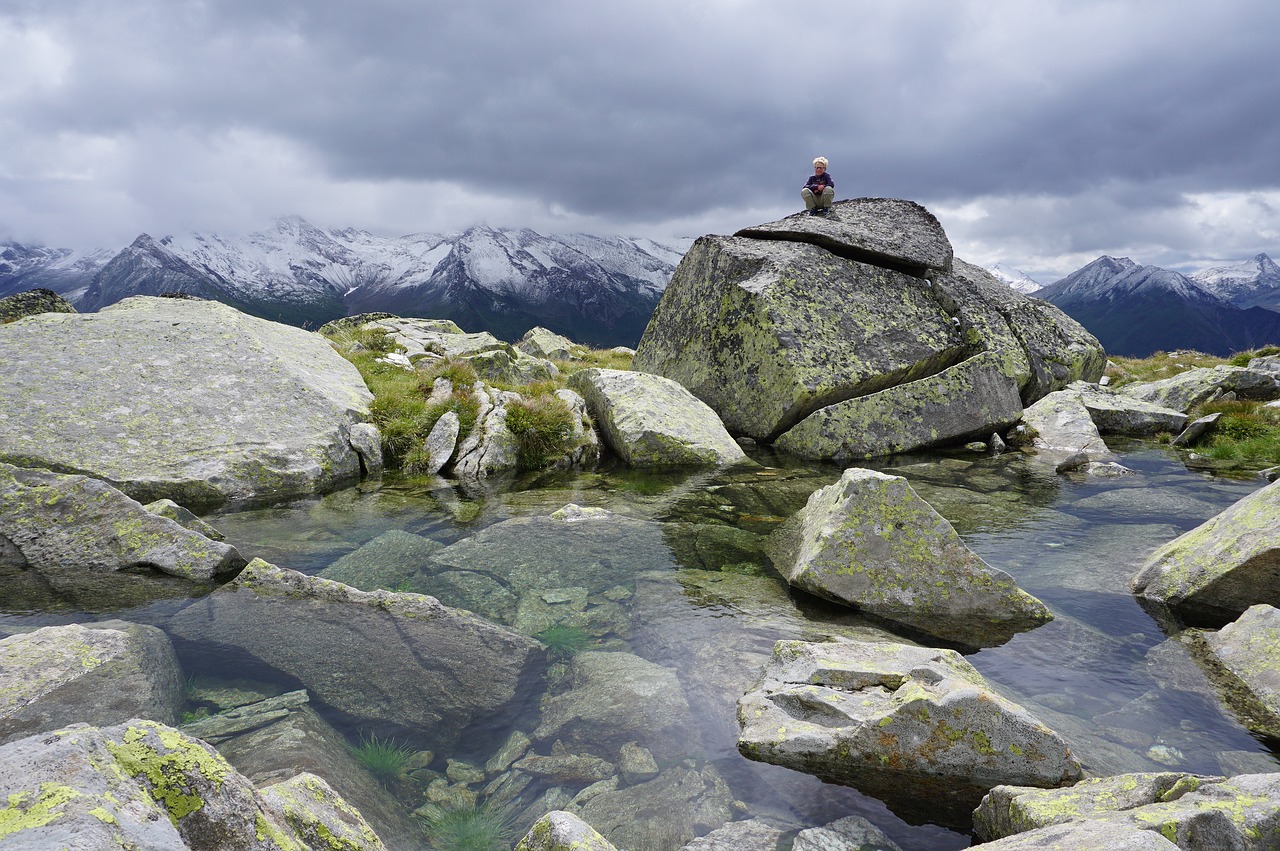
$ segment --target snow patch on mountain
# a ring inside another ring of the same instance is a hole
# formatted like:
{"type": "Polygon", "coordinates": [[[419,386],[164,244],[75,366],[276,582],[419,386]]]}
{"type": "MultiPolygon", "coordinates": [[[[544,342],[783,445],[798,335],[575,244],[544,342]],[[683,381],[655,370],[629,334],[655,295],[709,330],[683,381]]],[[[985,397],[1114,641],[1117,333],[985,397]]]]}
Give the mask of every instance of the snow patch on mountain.
{"type": "Polygon", "coordinates": [[[1266,253],[1259,253],[1250,259],[1239,263],[1208,268],[1190,276],[1197,284],[1221,298],[1239,307],[1262,306],[1280,310],[1280,268],[1266,253]]]}
{"type": "Polygon", "coordinates": [[[997,278],[1015,290],[1024,294],[1032,294],[1042,289],[1044,285],[1033,279],[1020,270],[998,263],[986,269],[997,278]]]}

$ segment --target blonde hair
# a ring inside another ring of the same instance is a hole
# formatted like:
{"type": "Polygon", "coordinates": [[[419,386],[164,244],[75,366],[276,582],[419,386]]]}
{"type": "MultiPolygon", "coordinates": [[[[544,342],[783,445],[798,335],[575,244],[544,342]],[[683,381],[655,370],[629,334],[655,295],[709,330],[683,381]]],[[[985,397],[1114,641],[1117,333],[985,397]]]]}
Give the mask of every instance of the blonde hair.
{"type": "Polygon", "coordinates": [[[822,165],[825,169],[829,164],[827,158],[819,156],[813,160],[813,166],[822,165]]]}

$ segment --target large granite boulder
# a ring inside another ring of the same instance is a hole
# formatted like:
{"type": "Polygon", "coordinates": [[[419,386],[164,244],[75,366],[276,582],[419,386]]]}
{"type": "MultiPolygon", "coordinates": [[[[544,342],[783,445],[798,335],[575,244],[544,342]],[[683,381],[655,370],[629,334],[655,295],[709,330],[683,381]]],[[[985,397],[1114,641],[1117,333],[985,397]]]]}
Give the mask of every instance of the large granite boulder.
{"type": "Polygon", "coordinates": [[[105,727],[135,718],[145,718],[174,725],[184,705],[182,673],[168,637],[155,627],[114,620],[82,625],[50,626],[0,640],[0,744],[79,722],[105,727]]]}
{"type": "Polygon", "coordinates": [[[135,296],[92,314],[43,314],[0,327],[0,359],[12,379],[0,383],[0,461],[91,475],[109,482],[141,502],[167,497],[189,507],[248,497],[281,497],[333,488],[381,466],[381,457],[362,456],[353,445],[353,431],[365,430],[371,396],[358,372],[318,334],[248,316],[217,302],[135,296]]]}
{"type": "Polygon", "coordinates": [[[1258,602],[1280,607],[1280,482],[1275,482],[1245,497],[1221,513],[1155,551],[1131,581],[1132,590],[1146,599],[1171,608],[1194,620],[1228,621],[1258,602]]]}
{"type": "Polygon", "coordinates": [[[327,835],[327,847],[375,851],[386,848],[367,822],[319,778],[302,776],[281,787],[256,789],[208,745],[156,722],[136,720],[104,729],[78,723],[54,732],[22,739],[0,747],[0,799],[6,800],[0,844],[7,848],[53,848],[88,851],[105,848],[171,849],[178,851],[265,851],[315,846],[308,839],[327,835]]]}
{"type": "Polygon", "coordinates": [[[575,350],[580,350],[584,348],[567,338],[540,326],[536,326],[528,331],[515,345],[516,349],[538,358],[566,360],[572,357],[575,350]]]}
{"type": "MultiPolygon", "coordinates": [[[[1272,849],[1280,847],[1280,774],[1251,774],[1228,778],[1169,773],[1165,774],[1133,774],[1085,780],[1069,788],[1052,790],[1003,786],[993,789],[974,814],[974,827],[981,838],[996,839],[1053,827],[1089,827],[1102,836],[1109,826],[1123,835],[1135,829],[1156,833],[1179,848],[1201,851],[1220,849],[1272,849]]],[[[1013,848],[1045,848],[1053,846],[996,842],[990,847],[1013,848]]],[[[1062,845],[1066,848],[1110,848],[1099,844],[1062,845]]],[[[1114,847],[1161,848],[1165,845],[1118,845],[1114,847]]]]}
{"type": "Polygon", "coordinates": [[[1165,407],[1100,385],[1083,382],[1072,382],[1064,392],[1076,394],[1100,433],[1142,436],[1152,436],[1161,432],[1178,435],[1187,424],[1188,418],[1184,412],[1165,407]]]}
{"type": "Polygon", "coordinates": [[[104,574],[153,571],[202,583],[244,566],[246,562],[233,546],[215,541],[168,518],[153,513],[112,486],[89,476],[59,474],[0,463],[0,539],[6,539],[26,567],[38,573],[55,588],[73,588],[101,580],[104,574]]]}
{"type": "Polygon", "coordinates": [[[1023,423],[1035,432],[1031,443],[1040,459],[1056,465],[1076,456],[1086,456],[1086,462],[1101,463],[1109,461],[1114,457],[1102,438],[1088,408],[1078,393],[1067,390],[1059,390],[1046,395],[1026,408],[1022,415],[1023,423]]]}
{"type": "Polygon", "coordinates": [[[1232,711],[1255,733],[1272,739],[1280,738],[1280,609],[1260,603],[1250,607],[1235,621],[1216,631],[1192,631],[1199,640],[1195,642],[1216,678],[1223,683],[1232,711]]]}
{"type": "Polygon", "coordinates": [[[593,368],[576,372],[570,379],[570,385],[581,394],[607,446],[627,464],[637,467],[736,463],[746,460],[746,455],[726,430],[713,410],[677,382],[658,376],[629,371],[593,368]]]}
{"type": "Polygon", "coordinates": [[[286,671],[302,683],[316,700],[366,722],[366,728],[384,734],[409,727],[425,740],[442,747],[452,745],[467,725],[510,711],[525,695],[526,681],[541,656],[536,642],[463,611],[450,609],[431,597],[378,590],[369,594],[335,582],[280,568],[255,559],[237,578],[173,616],[170,633],[193,645],[189,652],[198,653],[204,646],[215,659],[228,646],[275,670],[286,671]]]}
{"type": "Polygon", "coordinates": [[[768,538],[766,551],[781,574],[796,587],[941,639],[969,646],[987,646],[1004,642],[1016,632],[1038,626],[1053,618],[1043,603],[1020,589],[1010,575],[988,565],[962,542],[950,523],[919,497],[904,478],[852,467],[834,484],[813,492],[805,506],[768,538]]]}
{"type": "Polygon", "coordinates": [[[709,236],[697,240],[678,267],[638,347],[633,368],[677,380],[715,410],[731,433],[769,442],[806,457],[845,459],[880,455],[993,433],[1016,421],[1024,405],[1076,379],[1097,380],[1106,363],[1099,343],[1058,309],[1023,297],[984,271],[955,259],[938,221],[920,205],[886,198],[838,202],[826,218],[792,217],[727,237],[709,236]]]}
{"type": "Polygon", "coordinates": [[[920,812],[898,812],[901,817],[954,825],[967,823],[969,812],[989,789],[1004,782],[1049,787],[1072,783],[1082,776],[1081,765],[1061,737],[1017,705],[995,693],[978,672],[955,651],[890,644],[851,642],[814,643],[779,641],[758,683],[738,701],[739,749],[744,756],[814,774],[827,781],[847,784],[888,801],[916,801],[920,812]]]}
{"type": "Polygon", "coordinates": [[[0,324],[12,322],[25,317],[53,312],[60,313],[76,313],[74,306],[59,294],[46,288],[37,288],[0,299],[0,324]]]}
{"type": "Polygon", "coordinates": [[[1215,367],[1191,369],[1169,378],[1147,383],[1126,385],[1118,389],[1119,393],[1185,413],[1195,406],[1231,393],[1240,398],[1268,400],[1280,397],[1280,375],[1266,370],[1224,365],[1215,367]]]}

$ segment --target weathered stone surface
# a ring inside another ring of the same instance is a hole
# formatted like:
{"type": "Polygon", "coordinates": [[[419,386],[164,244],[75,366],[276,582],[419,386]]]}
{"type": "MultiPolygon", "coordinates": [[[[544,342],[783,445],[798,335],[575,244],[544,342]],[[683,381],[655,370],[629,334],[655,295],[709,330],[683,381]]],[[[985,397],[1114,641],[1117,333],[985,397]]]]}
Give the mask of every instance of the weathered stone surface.
{"type": "Polygon", "coordinates": [[[84,574],[152,570],[195,581],[206,581],[246,564],[234,547],[209,539],[149,510],[108,484],[87,476],[59,474],[0,463],[0,535],[11,543],[27,564],[55,586],[78,584],[84,574]]]}
{"type": "Polygon", "coordinates": [[[576,654],[572,660],[571,690],[545,700],[540,723],[531,736],[536,741],[562,740],[571,748],[613,755],[627,742],[637,741],[665,757],[688,753],[697,736],[689,705],[674,671],[629,653],[590,651],[576,654]]]}
{"type": "Polygon", "coordinates": [[[1114,390],[1085,382],[1072,382],[1064,392],[1074,392],[1088,411],[1091,419],[1101,434],[1119,434],[1141,436],[1150,436],[1160,432],[1177,434],[1182,431],[1188,419],[1185,413],[1120,393],[1114,390]]]}
{"type": "Polygon", "coordinates": [[[987,434],[1017,419],[1013,410],[1074,379],[1097,380],[1105,363],[1099,343],[1057,309],[1022,297],[981,269],[950,259],[950,245],[928,212],[910,202],[873,200],[836,205],[843,212],[821,219],[794,217],[727,237],[705,237],[695,242],[677,269],[638,347],[633,367],[680,381],[719,414],[729,431],[815,457],[865,457],[987,434]],[[887,243],[859,246],[859,230],[884,225],[887,243]]]}
{"type": "Polygon", "coordinates": [[[448,410],[438,419],[425,441],[425,447],[428,453],[429,463],[419,471],[426,475],[434,475],[444,468],[453,457],[460,432],[460,421],[456,411],[448,410]]]}
{"type": "Polygon", "coordinates": [[[288,826],[306,848],[343,849],[377,851],[386,848],[379,836],[358,811],[345,801],[324,779],[313,774],[303,773],[283,782],[260,789],[259,796],[263,809],[288,826]]]}
{"type": "Polygon", "coordinates": [[[1085,453],[1091,462],[1106,462],[1114,458],[1095,425],[1089,411],[1077,393],[1061,390],[1050,393],[1025,409],[1022,416],[1023,422],[1037,433],[1032,444],[1039,458],[1055,465],[1079,453],[1085,453]]]}
{"type": "Polygon", "coordinates": [[[659,774],[659,769],[651,752],[646,748],[640,746],[633,741],[622,746],[619,751],[619,772],[626,783],[631,785],[651,779],[659,774]]]}
{"type": "Polygon", "coordinates": [[[378,590],[370,593],[254,560],[236,579],[178,613],[171,621],[171,633],[193,643],[213,642],[237,648],[273,668],[290,672],[308,689],[313,699],[374,724],[413,727],[432,743],[449,746],[469,723],[509,710],[523,695],[524,679],[540,656],[535,642],[464,611],[450,609],[431,597],[378,590]]]}
{"type": "Polygon", "coordinates": [[[1172,441],[1172,446],[1183,447],[1194,445],[1199,439],[1213,430],[1221,416],[1221,412],[1216,412],[1190,422],[1172,441]]]}
{"type": "Polygon", "coordinates": [[[534,357],[565,360],[570,358],[574,350],[582,348],[571,340],[540,326],[534,326],[515,344],[515,348],[534,357]]]}
{"type": "Polygon", "coordinates": [[[308,705],[292,706],[286,716],[267,725],[241,733],[217,743],[217,750],[238,771],[260,788],[287,782],[299,775],[314,775],[321,778],[361,813],[390,849],[416,851],[424,845],[421,827],[410,817],[403,804],[354,759],[349,743],[308,705]]]}
{"type": "Polygon", "coordinates": [[[429,564],[433,555],[443,549],[444,545],[439,542],[397,529],[393,529],[382,534],[332,563],[317,575],[322,578],[340,582],[363,591],[373,591],[378,589],[395,590],[407,578],[429,564]]]}
{"type": "MultiPolygon", "coordinates": [[[[1231,778],[1165,774],[1161,775],[1126,775],[1085,781],[1067,789],[1050,790],[1015,788],[996,788],[975,814],[975,825],[980,835],[993,838],[1052,825],[1061,829],[1093,824],[1102,836],[1107,825],[1135,828],[1158,834],[1181,849],[1267,849],[1280,847],[1280,774],[1241,775],[1231,778]]],[[[1002,846],[993,843],[990,847],[1035,848],[1055,846],[1013,843],[1002,846]]],[[[1062,847],[1108,847],[1099,845],[1067,846],[1062,847]]]]}
{"type": "Polygon", "coordinates": [[[828,217],[820,219],[799,215],[792,215],[778,221],[740,230],[734,236],[812,243],[823,247],[840,256],[846,256],[889,268],[901,267],[919,276],[932,272],[950,272],[953,256],[952,247],[940,223],[925,207],[907,200],[880,198],[857,198],[836,203],[828,217]]]}
{"type": "Polygon", "coordinates": [[[792,851],[861,851],[865,849],[876,849],[876,851],[901,851],[900,847],[889,839],[885,834],[865,819],[857,816],[850,816],[838,820],[824,826],[800,831],[793,842],[792,851]]]}
{"type": "Polygon", "coordinates": [[[575,808],[580,816],[619,848],[678,848],[696,837],[718,829],[735,816],[734,800],[730,789],[718,771],[710,764],[699,769],[680,766],[666,770],[653,780],[623,789],[605,791],[575,808]]]}
{"type": "Polygon", "coordinates": [[[1280,606],[1280,483],[1272,483],[1242,499],[1221,513],[1155,551],[1131,581],[1131,590],[1147,599],[1198,616],[1220,620],[1231,619],[1258,603],[1280,606]]]}
{"type": "Polygon", "coordinates": [[[562,811],[552,811],[536,821],[530,830],[516,846],[515,851],[618,851],[615,847],[588,824],[573,814],[562,811]]]}
{"type": "Polygon", "coordinates": [[[452,472],[456,477],[468,479],[481,479],[493,474],[516,469],[518,462],[518,449],[515,438],[506,425],[507,405],[521,398],[519,394],[495,389],[478,383],[473,390],[480,406],[476,421],[470,433],[460,440],[454,453],[452,472]]]}
{"type": "Polygon", "coordinates": [[[173,725],[184,704],[182,674],[168,637],[154,627],[113,620],[83,625],[51,626],[0,640],[0,743],[82,722],[105,727],[134,718],[146,718],[173,725]]]}
{"type": "Polygon", "coordinates": [[[188,510],[169,499],[161,499],[142,506],[150,513],[172,520],[187,529],[196,532],[213,541],[221,541],[226,538],[212,526],[204,521],[188,510]]]}
{"type": "Polygon", "coordinates": [[[593,368],[577,372],[570,379],[570,386],[581,394],[607,446],[630,466],[659,466],[697,464],[729,464],[744,461],[746,456],[711,409],[681,385],[669,379],[637,372],[593,368]]]}
{"type": "MultiPolygon", "coordinates": [[[[1172,851],[1181,847],[1153,831],[1145,830],[1121,823],[1084,821],[1067,823],[1040,828],[985,844],[979,846],[990,851],[1172,851]]],[[[1185,846],[1193,849],[1200,846],[1185,846]]]]}
{"type": "Polygon", "coordinates": [[[1269,355],[1250,359],[1246,366],[1247,369],[1258,372],[1262,372],[1280,376],[1280,355],[1269,355]]]}
{"type": "Polygon", "coordinates": [[[614,776],[617,767],[604,759],[587,754],[562,753],[545,755],[533,754],[524,757],[514,764],[516,769],[542,779],[551,784],[580,787],[614,776]]]}
{"type": "Polygon", "coordinates": [[[206,744],[153,721],[135,721],[102,729],[76,723],[51,735],[32,736],[0,747],[0,798],[6,799],[4,846],[8,848],[59,848],[77,851],[115,847],[204,851],[254,851],[298,847],[305,837],[326,834],[348,840],[338,847],[379,851],[384,847],[370,827],[331,789],[302,777],[294,786],[261,793],[206,744]],[[313,798],[304,809],[289,801],[301,786],[313,798]]]}
{"type": "Polygon", "coordinates": [[[367,419],[371,396],[358,372],[319,335],[248,316],[217,302],[134,297],[92,314],[44,314],[0,327],[0,363],[23,380],[0,382],[0,460],[96,476],[144,503],[167,497],[189,507],[248,497],[277,497],[325,490],[360,477],[361,460],[350,440],[350,427],[367,419]]]}
{"type": "Polygon", "coordinates": [[[513,347],[464,356],[465,360],[472,364],[478,375],[483,381],[502,384],[516,385],[552,379],[559,375],[559,369],[551,362],[541,357],[536,357],[513,347]]]}
{"type": "Polygon", "coordinates": [[[1012,782],[1040,786],[1058,786],[1081,778],[1081,765],[1061,738],[1022,708],[991,691],[979,673],[954,651],[861,642],[812,643],[780,641],[758,684],[738,701],[739,751],[748,758],[790,767],[882,797],[894,788],[909,784],[918,800],[929,800],[930,822],[962,823],[984,793],[997,784],[1012,782]]]}
{"type": "Polygon", "coordinates": [[[1280,609],[1260,603],[1250,607],[1234,622],[1215,632],[1203,634],[1204,644],[1219,669],[1225,672],[1230,679],[1251,698],[1251,707],[1258,706],[1261,718],[1249,718],[1255,713],[1243,711],[1244,707],[1232,706],[1254,732],[1272,737],[1280,737],[1280,609]]]}
{"type": "Polygon", "coordinates": [[[850,468],[832,485],[814,492],[803,509],[781,526],[766,542],[766,551],[779,571],[793,586],[946,640],[974,646],[1002,643],[1017,632],[1050,621],[1052,616],[1040,601],[1021,590],[1009,575],[990,566],[965,546],[950,524],[914,492],[905,479],[866,469],[850,468]]]}
{"type": "Polygon", "coordinates": [[[776,851],[780,841],[786,831],[780,829],[760,819],[752,819],[730,822],[706,835],[697,838],[685,845],[683,851],[776,851]]]}
{"type": "Polygon", "coordinates": [[[0,299],[0,324],[12,322],[25,317],[48,313],[76,313],[74,306],[59,294],[50,289],[38,288],[0,299]]]}
{"type": "Polygon", "coordinates": [[[306,704],[310,698],[304,688],[251,703],[229,708],[212,715],[181,725],[182,732],[215,745],[234,736],[252,731],[288,717],[294,710],[306,704]]]}
{"type": "Polygon", "coordinates": [[[1119,388],[1118,392],[1172,409],[1185,412],[1198,405],[1232,392],[1239,398],[1268,400],[1280,397],[1280,375],[1248,368],[1249,367],[1224,366],[1191,369],[1170,378],[1142,384],[1132,384],[1119,388]]]}

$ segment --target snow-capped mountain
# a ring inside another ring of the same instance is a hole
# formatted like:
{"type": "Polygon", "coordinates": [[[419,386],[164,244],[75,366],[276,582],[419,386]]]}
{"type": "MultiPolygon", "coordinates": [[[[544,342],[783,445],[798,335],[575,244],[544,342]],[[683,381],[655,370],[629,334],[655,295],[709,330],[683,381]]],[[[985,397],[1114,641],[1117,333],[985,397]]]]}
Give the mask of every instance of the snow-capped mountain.
{"type": "Polygon", "coordinates": [[[481,226],[455,233],[383,238],[356,229],[323,230],[297,217],[285,217],[267,231],[241,236],[190,234],[154,238],[144,233],[125,249],[82,270],[79,279],[31,276],[52,262],[58,251],[7,246],[15,270],[21,260],[30,284],[10,286],[10,276],[0,271],[0,295],[42,285],[69,296],[79,310],[95,310],[132,295],[184,292],[221,301],[258,316],[310,327],[356,312],[387,311],[402,315],[452,319],[468,331],[488,330],[503,339],[515,339],[536,324],[592,345],[635,345],[690,239],[671,242],[580,234],[544,236],[528,229],[502,230],[481,226]]]}
{"type": "Polygon", "coordinates": [[[1222,356],[1280,341],[1280,314],[1257,307],[1242,309],[1230,304],[1181,274],[1154,266],[1140,266],[1129,259],[1104,256],[1034,294],[1056,305],[1096,336],[1110,354],[1144,358],[1159,350],[1191,349],[1222,356]]]}
{"type": "Polygon", "coordinates": [[[1242,263],[1209,268],[1189,276],[1200,286],[1238,307],[1245,308],[1257,306],[1280,311],[1280,268],[1266,253],[1260,253],[1254,257],[1242,263]]]}
{"type": "Polygon", "coordinates": [[[998,263],[986,269],[998,279],[1009,285],[1013,289],[1024,294],[1032,294],[1042,289],[1044,285],[1031,278],[1020,270],[998,263]]]}

